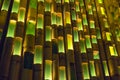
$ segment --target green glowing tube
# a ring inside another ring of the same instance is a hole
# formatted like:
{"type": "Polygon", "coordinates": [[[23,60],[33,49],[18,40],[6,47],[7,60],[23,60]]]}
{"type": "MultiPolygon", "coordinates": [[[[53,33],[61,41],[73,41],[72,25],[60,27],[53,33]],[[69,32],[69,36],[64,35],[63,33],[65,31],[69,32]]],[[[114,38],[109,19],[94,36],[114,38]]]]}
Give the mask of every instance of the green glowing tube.
{"type": "Polygon", "coordinates": [[[78,30],[83,30],[82,21],[81,19],[77,19],[77,24],[78,30]]]}
{"type": "Polygon", "coordinates": [[[72,16],[72,20],[76,20],[76,13],[73,9],[71,12],[72,16]]]}
{"type": "Polygon", "coordinates": [[[62,20],[62,14],[61,13],[57,13],[57,16],[56,21],[58,26],[61,25],[62,26],[63,25],[62,20]]]}
{"type": "Polygon", "coordinates": [[[46,26],[46,33],[45,31],[46,35],[45,38],[46,36],[45,40],[47,41],[51,41],[52,35],[52,28],[50,26],[46,26]]]}
{"type": "Polygon", "coordinates": [[[106,32],[106,35],[107,41],[111,41],[111,33],[110,32],[106,32]]]}
{"type": "Polygon", "coordinates": [[[27,25],[26,34],[35,35],[35,21],[32,20],[28,20],[27,25]]]}
{"type": "Polygon", "coordinates": [[[39,14],[37,20],[37,28],[43,29],[44,23],[44,19],[42,14],[39,14]]]}
{"type": "Polygon", "coordinates": [[[94,21],[90,21],[90,28],[95,28],[95,26],[94,21]]]}
{"type": "Polygon", "coordinates": [[[95,35],[92,35],[92,43],[93,43],[97,44],[97,40],[95,35]]]}
{"type": "Polygon", "coordinates": [[[48,11],[50,12],[51,10],[51,3],[46,1],[45,4],[45,12],[48,11]]]}
{"type": "Polygon", "coordinates": [[[79,42],[78,31],[78,29],[77,28],[73,28],[74,40],[74,42],[79,42]]]}
{"type": "Polygon", "coordinates": [[[90,79],[89,71],[88,66],[88,64],[86,63],[82,63],[82,67],[84,80],[89,79],[90,79]]]}
{"type": "Polygon", "coordinates": [[[12,11],[13,12],[18,13],[19,6],[20,2],[20,0],[16,0],[13,2],[12,11]]]}
{"type": "Polygon", "coordinates": [[[91,76],[96,76],[95,68],[94,63],[94,61],[90,61],[90,72],[91,76]]]}
{"type": "Polygon", "coordinates": [[[50,60],[45,60],[45,78],[44,76],[45,80],[52,80],[52,61],[50,60]]]}
{"type": "Polygon", "coordinates": [[[38,0],[38,2],[44,2],[44,0],[38,0]]]}
{"type": "Polygon", "coordinates": [[[83,0],[79,0],[80,4],[80,6],[84,6],[84,4],[83,0]]]}
{"type": "Polygon", "coordinates": [[[52,13],[52,18],[51,16],[52,23],[53,24],[51,25],[56,24],[56,14],[54,13],[52,13]]]}
{"type": "Polygon", "coordinates": [[[68,34],[67,35],[67,40],[68,50],[73,50],[73,46],[72,35],[68,34]]]}
{"type": "Polygon", "coordinates": [[[97,39],[101,39],[101,36],[100,29],[96,29],[97,35],[97,39]]]}
{"type": "Polygon", "coordinates": [[[82,15],[83,19],[83,25],[88,25],[88,22],[85,14],[82,15]]]}
{"type": "Polygon", "coordinates": [[[21,7],[20,7],[18,15],[18,21],[24,22],[25,18],[25,8],[21,7]]]}
{"type": "Polygon", "coordinates": [[[7,36],[8,37],[12,37],[13,39],[14,35],[16,26],[16,20],[10,20],[8,27],[7,36]]]}
{"type": "Polygon", "coordinates": [[[86,53],[86,49],[84,40],[80,40],[80,45],[81,53],[86,53]]]}
{"type": "Polygon", "coordinates": [[[8,11],[10,3],[11,0],[4,0],[3,3],[1,10],[5,10],[8,11]]]}
{"type": "Polygon", "coordinates": [[[100,59],[99,55],[99,51],[93,51],[93,58],[96,59],[100,59]]]}
{"type": "Polygon", "coordinates": [[[108,66],[107,65],[106,61],[103,61],[103,66],[105,74],[105,76],[109,76],[108,66]]]}
{"type": "Polygon", "coordinates": [[[42,64],[42,61],[43,57],[42,59],[43,47],[41,45],[37,45],[36,44],[35,49],[34,62],[34,64],[42,64]]]}
{"type": "Polygon", "coordinates": [[[118,56],[115,46],[109,46],[109,49],[111,56],[118,56]]]}
{"type": "Polygon", "coordinates": [[[76,12],[80,12],[79,2],[76,2],[76,12]]]}
{"type": "Polygon", "coordinates": [[[16,55],[21,56],[22,46],[22,38],[18,37],[16,37],[14,42],[14,46],[13,55],[16,55]]]}
{"type": "Polygon", "coordinates": [[[58,37],[58,52],[60,53],[64,53],[65,52],[64,49],[64,42],[63,37],[58,37]]]}
{"type": "Polygon", "coordinates": [[[92,48],[91,41],[90,40],[90,36],[88,34],[86,37],[85,35],[86,47],[88,48],[92,48]]]}
{"type": "Polygon", "coordinates": [[[59,80],[66,80],[66,77],[65,66],[60,66],[59,69],[59,80]]]}
{"type": "Polygon", "coordinates": [[[30,8],[38,9],[37,8],[37,0],[30,0],[29,7],[30,8]]]}

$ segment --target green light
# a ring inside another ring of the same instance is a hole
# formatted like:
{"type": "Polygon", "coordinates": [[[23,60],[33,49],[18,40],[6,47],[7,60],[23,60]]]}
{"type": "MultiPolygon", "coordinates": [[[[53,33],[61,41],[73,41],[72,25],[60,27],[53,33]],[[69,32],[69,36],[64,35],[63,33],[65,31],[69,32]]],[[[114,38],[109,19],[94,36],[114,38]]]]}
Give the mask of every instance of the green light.
{"type": "Polygon", "coordinates": [[[74,40],[74,42],[79,42],[78,31],[78,29],[77,28],[73,28],[74,40]]]}
{"type": "Polygon", "coordinates": [[[92,14],[91,15],[93,14],[92,7],[91,5],[88,5],[88,14],[92,14]]]}
{"type": "Polygon", "coordinates": [[[46,26],[46,34],[45,38],[46,36],[45,40],[47,41],[51,41],[52,35],[52,28],[50,26],[46,26]]]}
{"type": "Polygon", "coordinates": [[[77,19],[77,24],[78,30],[82,30],[83,32],[82,20],[81,19],[77,19]]]}
{"type": "Polygon", "coordinates": [[[64,0],[64,2],[69,3],[69,0],[64,0]]]}
{"type": "Polygon", "coordinates": [[[85,14],[82,15],[83,19],[83,25],[88,25],[87,19],[85,14]]]}
{"type": "Polygon", "coordinates": [[[38,45],[37,46],[36,44],[35,49],[34,62],[34,64],[42,64],[42,59],[43,55],[42,57],[43,50],[42,46],[38,45]]]}
{"type": "Polygon", "coordinates": [[[16,20],[10,20],[8,27],[7,36],[8,37],[12,37],[13,39],[14,35],[16,26],[16,20]]]}
{"type": "Polygon", "coordinates": [[[73,9],[71,12],[72,16],[72,20],[76,20],[76,13],[73,9]]]}
{"type": "Polygon", "coordinates": [[[30,0],[29,7],[32,8],[37,9],[37,0],[30,0]]]}
{"type": "Polygon", "coordinates": [[[105,76],[109,76],[108,67],[106,61],[103,61],[103,66],[105,74],[105,76]]]}
{"type": "Polygon", "coordinates": [[[105,28],[109,28],[108,23],[106,19],[104,19],[104,24],[105,28]]]}
{"type": "Polygon", "coordinates": [[[20,1],[14,1],[13,4],[12,8],[12,12],[18,13],[18,12],[20,1]]]}
{"type": "Polygon", "coordinates": [[[90,79],[88,67],[88,64],[86,63],[82,63],[82,67],[84,80],[89,79],[90,79]]]}
{"type": "Polygon", "coordinates": [[[92,35],[92,43],[97,44],[97,40],[95,35],[92,35]]]}
{"type": "Polygon", "coordinates": [[[97,39],[101,39],[100,29],[96,29],[97,35],[97,39]]]}
{"type": "Polygon", "coordinates": [[[69,1],[74,3],[76,1],[73,0],[71,0],[69,1]]]}
{"type": "Polygon", "coordinates": [[[60,53],[64,53],[65,52],[64,49],[64,44],[63,37],[58,37],[58,52],[60,53]]]}
{"type": "Polygon", "coordinates": [[[76,12],[80,12],[79,2],[76,2],[76,12]]]}
{"type": "Polygon", "coordinates": [[[24,22],[25,16],[25,8],[20,7],[18,15],[18,21],[24,22]]]}
{"type": "Polygon", "coordinates": [[[94,61],[90,61],[90,70],[91,76],[96,76],[95,68],[94,63],[94,61]]]}
{"type": "Polygon", "coordinates": [[[93,58],[96,59],[100,59],[99,55],[99,51],[93,51],[93,58]]]}
{"type": "Polygon", "coordinates": [[[95,28],[95,26],[94,21],[90,21],[90,28],[95,28]]]}
{"type": "Polygon", "coordinates": [[[57,13],[57,19],[56,17],[57,20],[56,21],[58,26],[61,25],[62,26],[63,25],[62,22],[62,14],[61,13],[57,13]]]}
{"type": "Polygon", "coordinates": [[[35,21],[31,20],[30,19],[27,23],[27,25],[26,34],[35,35],[35,21]]]}
{"type": "Polygon", "coordinates": [[[45,2],[45,11],[49,11],[50,13],[51,9],[51,3],[49,2],[45,2]]]}
{"type": "Polygon", "coordinates": [[[52,80],[52,61],[50,60],[45,60],[45,80],[52,80]]]}
{"type": "Polygon", "coordinates": [[[86,46],[88,48],[92,48],[90,38],[90,36],[88,35],[85,36],[86,46]]]}
{"type": "Polygon", "coordinates": [[[60,66],[59,69],[59,80],[66,80],[66,76],[65,67],[64,66],[60,66]]]}
{"type": "Polygon", "coordinates": [[[44,0],[38,0],[38,2],[44,2],[44,0]]]}
{"type": "Polygon", "coordinates": [[[37,20],[37,28],[43,29],[44,23],[43,15],[41,14],[39,14],[37,20]]]}
{"type": "Polygon", "coordinates": [[[104,15],[105,15],[105,10],[102,6],[100,9],[101,9],[101,14],[104,15]]]}
{"type": "Polygon", "coordinates": [[[84,7],[84,3],[83,0],[79,0],[81,8],[83,5],[84,7]]]}
{"type": "Polygon", "coordinates": [[[56,24],[56,14],[54,13],[52,13],[52,18],[51,16],[52,20],[51,18],[52,24],[52,25],[56,24]]]}
{"type": "Polygon", "coordinates": [[[118,29],[116,29],[115,32],[117,40],[118,41],[120,41],[120,30],[118,29]]]}
{"type": "Polygon", "coordinates": [[[80,40],[80,45],[81,53],[86,53],[86,49],[84,40],[80,40]]]}
{"type": "Polygon", "coordinates": [[[110,32],[106,32],[106,35],[107,41],[111,41],[111,33],[110,32]]]}
{"type": "Polygon", "coordinates": [[[1,10],[5,10],[8,11],[10,3],[11,0],[4,0],[3,3],[1,10]]]}
{"type": "Polygon", "coordinates": [[[61,3],[61,0],[56,0],[56,3],[61,3]]]}
{"type": "Polygon", "coordinates": [[[72,35],[68,34],[67,33],[67,38],[68,50],[73,50],[73,44],[72,39],[72,35]]]}
{"type": "Polygon", "coordinates": [[[15,37],[14,44],[14,48],[13,55],[16,55],[21,56],[22,46],[22,38],[18,37],[15,37]]]}

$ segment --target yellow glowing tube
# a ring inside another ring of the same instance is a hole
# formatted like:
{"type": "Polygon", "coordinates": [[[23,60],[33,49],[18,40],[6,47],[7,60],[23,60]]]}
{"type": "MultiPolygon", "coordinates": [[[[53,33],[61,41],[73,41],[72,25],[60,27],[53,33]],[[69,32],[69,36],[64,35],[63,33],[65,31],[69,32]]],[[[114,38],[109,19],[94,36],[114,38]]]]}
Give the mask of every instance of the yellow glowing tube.
{"type": "Polygon", "coordinates": [[[99,3],[103,3],[103,0],[98,0],[99,3]]]}
{"type": "Polygon", "coordinates": [[[44,2],[44,0],[38,0],[38,2],[44,2]]]}
{"type": "Polygon", "coordinates": [[[51,26],[46,26],[46,30],[45,34],[46,32],[45,40],[47,41],[51,41],[52,37],[52,30],[51,26]]]}
{"type": "Polygon", "coordinates": [[[109,46],[109,48],[111,56],[118,56],[115,46],[113,47],[114,46],[109,46]]]}
{"type": "Polygon", "coordinates": [[[70,12],[65,12],[65,23],[67,24],[71,24],[70,12]]]}
{"type": "Polygon", "coordinates": [[[107,41],[111,41],[111,33],[110,32],[106,32],[106,37],[107,41]]]}
{"type": "Polygon", "coordinates": [[[60,66],[59,69],[59,80],[66,80],[66,71],[65,73],[66,69],[65,71],[65,66],[60,66]]]}
{"type": "Polygon", "coordinates": [[[107,65],[106,61],[103,61],[103,66],[105,74],[105,76],[109,76],[108,66],[107,65]]]}
{"type": "Polygon", "coordinates": [[[13,52],[13,55],[16,55],[21,56],[22,46],[22,38],[20,37],[15,37],[14,44],[13,48],[14,46],[13,50],[14,48],[13,52]]]}
{"type": "Polygon", "coordinates": [[[21,7],[20,8],[18,14],[18,21],[24,22],[25,18],[25,8],[21,7]]]}
{"type": "Polygon", "coordinates": [[[90,61],[90,70],[91,76],[96,76],[95,65],[94,66],[94,61],[90,61]]]}
{"type": "Polygon", "coordinates": [[[73,50],[73,46],[72,35],[68,34],[67,35],[67,40],[68,50],[73,50]]]}
{"type": "Polygon", "coordinates": [[[73,30],[74,38],[74,42],[79,42],[78,32],[78,28],[75,28],[74,26],[73,30]]]}
{"type": "Polygon", "coordinates": [[[69,0],[64,0],[64,2],[69,3],[69,0]]]}
{"type": "Polygon", "coordinates": [[[8,37],[12,37],[13,39],[14,35],[16,26],[16,20],[10,20],[8,27],[7,36],[8,37]]]}
{"type": "Polygon", "coordinates": [[[61,25],[62,26],[63,25],[62,20],[62,14],[61,13],[57,13],[57,17],[56,20],[57,18],[56,22],[58,26],[61,25]]]}
{"type": "Polygon", "coordinates": [[[82,21],[81,19],[77,19],[77,24],[78,30],[83,30],[82,21]]]}
{"type": "Polygon", "coordinates": [[[27,24],[26,34],[35,35],[35,21],[31,20],[29,20],[28,19],[27,24]]]}
{"type": "Polygon", "coordinates": [[[43,51],[43,47],[41,45],[37,45],[36,44],[35,49],[34,62],[34,64],[42,64],[42,58],[43,60],[42,56],[43,57],[42,55],[43,51]]]}
{"type": "Polygon", "coordinates": [[[58,52],[60,53],[64,53],[65,52],[64,49],[64,42],[63,37],[58,37],[58,52]]]}
{"type": "Polygon", "coordinates": [[[37,23],[37,28],[43,29],[44,23],[44,18],[42,14],[38,14],[37,23]]]}
{"type": "Polygon", "coordinates": [[[82,63],[83,76],[84,80],[89,79],[90,79],[89,71],[88,67],[88,63],[82,63]]]}
{"type": "Polygon", "coordinates": [[[103,15],[105,15],[105,9],[102,7],[100,7],[101,13],[103,15]]]}
{"type": "Polygon", "coordinates": [[[20,0],[16,0],[13,2],[12,11],[13,12],[18,13],[19,6],[20,2],[20,0]]]}
{"type": "Polygon", "coordinates": [[[52,80],[52,61],[50,60],[45,60],[45,78],[44,76],[45,80],[52,80]]]}

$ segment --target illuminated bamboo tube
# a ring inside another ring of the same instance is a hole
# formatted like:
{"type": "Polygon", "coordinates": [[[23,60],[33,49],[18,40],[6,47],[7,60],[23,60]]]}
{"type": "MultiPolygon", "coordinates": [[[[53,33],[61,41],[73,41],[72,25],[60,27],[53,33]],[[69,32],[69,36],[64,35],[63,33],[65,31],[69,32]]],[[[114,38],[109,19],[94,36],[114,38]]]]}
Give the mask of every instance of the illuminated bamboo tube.
{"type": "Polygon", "coordinates": [[[7,31],[6,39],[5,40],[4,46],[5,48],[3,50],[2,56],[3,56],[1,60],[2,61],[1,64],[2,65],[0,69],[2,69],[2,70],[0,70],[1,72],[3,71],[4,73],[0,73],[0,78],[2,78],[2,80],[6,80],[8,76],[8,73],[9,73],[10,60],[11,60],[12,50],[13,49],[13,42],[14,42],[14,33],[15,33],[15,28],[16,28],[16,20],[10,20],[9,25],[8,25],[8,31],[7,31]],[[3,76],[4,76],[4,77],[3,76]],[[3,78],[2,77],[3,77],[3,78]]]}
{"type": "Polygon", "coordinates": [[[65,14],[65,18],[64,16],[65,21],[65,25],[70,24],[71,24],[71,21],[70,12],[67,12],[66,10],[65,14]]]}
{"type": "Polygon", "coordinates": [[[52,61],[50,60],[45,60],[45,64],[44,75],[44,80],[52,80],[52,61]]]}
{"type": "Polygon", "coordinates": [[[24,22],[25,21],[25,17],[26,9],[24,7],[20,7],[18,13],[18,22],[24,22]]]}
{"type": "Polygon", "coordinates": [[[31,20],[30,19],[27,23],[26,33],[24,43],[24,52],[29,52],[33,53],[34,51],[35,37],[35,21],[31,20]]]}
{"type": "Polygon", "coordinates": [[[68,50],[73,50],[73,46],[72,35],[71,34],[67,34],[67,46],[68,50]]]}
{"type": "Polygon", "coordinates": [[[18,13],[19,6],[20,4],[20,0],[14,0],[13,3],[12,9],[12,13],[18,13]]]}
{"type": "Polygon", "coordinates": [[[59,80],[67,80],[66,77],[66,70],[65,66],[59,66],[59,80]]]}
{"type": "Polygon", "coordinates": [[[42,78],[43,74],[43,46],[39,45],[35,45],[35,52],[34,59],[34,63],[33,67],[34,65],[33,72],[34,70],[33,75],[33,80],[42,80],[43,76],[42,78]]]}
{"type": "Polygon", "coordinates": [[[62,36],[59,36],[58,39],[58,53],[65,53],[64,42],[64,40],[62,36]]]}

